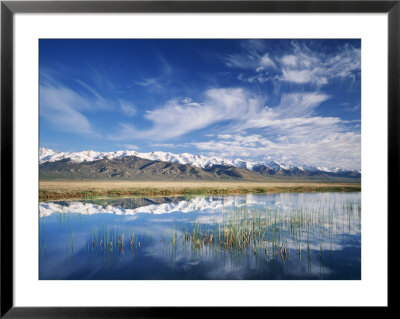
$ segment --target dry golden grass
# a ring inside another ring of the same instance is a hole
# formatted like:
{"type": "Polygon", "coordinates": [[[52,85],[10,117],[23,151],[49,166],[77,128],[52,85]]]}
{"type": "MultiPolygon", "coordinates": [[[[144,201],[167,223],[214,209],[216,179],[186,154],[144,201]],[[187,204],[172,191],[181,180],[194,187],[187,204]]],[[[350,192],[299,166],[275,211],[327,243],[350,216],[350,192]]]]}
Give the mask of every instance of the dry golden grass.
{"type": "Polygon", "coordinates": [[[329,183],[307,182],[243,182],[199,181],[98,181],[67,181],[40,181],[39,190],[39,194],[40,200],[79,198],[99,196],[156,196],[179,195],[210,194],[229,194],[252,193],[295,192],[348,191],[360,191],[361,187],[360,183],[329,183]]]}

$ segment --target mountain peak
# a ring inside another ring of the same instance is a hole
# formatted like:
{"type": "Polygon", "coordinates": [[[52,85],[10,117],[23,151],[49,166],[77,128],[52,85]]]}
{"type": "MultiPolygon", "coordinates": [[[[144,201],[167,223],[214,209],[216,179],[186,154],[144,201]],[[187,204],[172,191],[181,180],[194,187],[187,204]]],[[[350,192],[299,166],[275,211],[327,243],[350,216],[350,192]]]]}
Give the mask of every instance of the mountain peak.
{"type": "Polygon", "coordinates": [[[314,174],[319,172],[323,173],[342,174],[350,172],[358,176],[362,172],[358,171],[351,171],[338,168],[316,167],[304,165],[298,167],[274,161],[257,161],[243,160],[239,158],[232,160],[215,157],[207,157],[203,155],[195,155],[188,153],[176,154],[168,152],[158,151],[154,151],[147,153],[140,153],[136,151],[125,151],[101,152],[89,150],[78,152],[61,152],[43,147],[39,151],[39,160],[40,164],[47,162],[54,162],[67,159],[76,163],[87,162],[104,159],[118,159],[129,156],[133,156],[154,161],[170,162],[177,164],[186,164],[203,169],[208,169],[214,166],[230,166],[260,172],[260,171],[291,172],[306,172],[314,174]]]}

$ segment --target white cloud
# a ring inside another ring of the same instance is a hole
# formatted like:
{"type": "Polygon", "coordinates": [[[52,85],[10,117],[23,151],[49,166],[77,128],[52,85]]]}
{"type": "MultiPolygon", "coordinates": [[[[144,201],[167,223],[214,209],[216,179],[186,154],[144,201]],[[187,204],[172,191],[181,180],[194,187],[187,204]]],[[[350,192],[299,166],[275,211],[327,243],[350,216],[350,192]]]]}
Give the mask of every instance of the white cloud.
{"type": "Polygon", "coordinates": [[[295,119],[295,117],[308,116],[324,101],[329,98],[326,94],[314,93],[300,93],[283,95],[280,104],[274,108],[268,108],[264,106],[265,98],[251,94],[243,89],[212,89],[205,92],[204,99],[202,103],[181,103],[177,100],[171,100],[161,107],[146,112],[145,118],[154,124],[150,130],[138,130],[128,123],[121,124],[119,133],[111,138],[119,140],[128,140],[134,138],[143,138],[155,140],[165,140],[176,137],[198,130],[206,128],[218,122],[229,121],[229,130],[241,131],[252,128],[263,128],[271,126],[280,126],[284,125],[281,118],[286,118],[286,125],[292,120],[299,124],[302,119],[295,119]]]}
{"type": "Polygon", "coordinates": [[[262,67],[258,67],[256,71],[257,73],[254,75],[248,76],[242,73],[240,73],[237,77],[238,80],[247,82],[252,83],[257,83],[257,82],[261,84],[273,79],[278,78],[278,77],[274,75],[270,75],[269,72],[260,72],[264,70],[264,68],[262,67]]]}
{"type": "Polygon", "coordinates": [[[215,123],[228,120],[234,121],[237,120],[243,121],[255,115],[263,104],[259,97],[253,96],[243,89],[212,89],[205,92],[204,102],[200,103],[182,103],[175,99],[169,101],[161,107],[146,112],[144,117],[153,123],[153,127],[146,131],[140,131],[135,129],[132,125],[125,123],[121,125],[121,131],[111,138],[116,139],[130,139],[134,136],[138,138],[144,138],[156,140],[164,140],[184,135],[184,134],[205,128],[215,123]]]}
{"type": "Polygon", "coordinates": [[[261,53],[266,50],[266,48],[262,41],[252,40],[242,42],[243,53],[230,54],[223,57],[223,59],[228,67],[242,69],[260,70],[264,70],[268,68],[275,68],[276,66],[273,60],[270,58],[269,53],[261,53]]]}
{"type": "Polygon", "coordinates": [[[217,137],[220,139],[229,139],[233,137],[231,134],[219,134],[217,137]]]}
{"type": "Polygon", "coordinates": [[[160,148],[171,148],[182,147],[186,147],[189,145],[185,144],[180,144],[164,143],[153,143],[151,144],[150,145],[150,146],[160,148]]]}
{"type": "Polygon", "coordinates": [[[264,54],[261,58],[259,64],[260,62],[260,66],[265,68],[269,67],[273,67],[277,66],[275,64],[269,56],[269,54],[268,53],[264,54]]]}
{"type": "Polygon", "coordinates": [[[121,110],[126,116],[131,117],[135,115],[136,113],[136,109],[134,105],[133,104],[123,100],[120,100],[120,106],[121,110]]]}
{"type": "Polygon", "coordinates": [[[147,78],[141,81],[137,81],[134,83],[140,86],[145,87],[150,86],[161,87],[161,85],[159,84],[157,79],[153,78],[147,78]]]}
{"type": "Polygon", "coordinates": [[[315,83],[320,85],[325,84],[329,83],[328,82],[327,78],[325,76],[321,76],[320,72],[317,71],[319,70],[300,69],[302,70],[284,69],[282,71],[282,79],[285,81],[293,82],[302,84],[307,83],[315,83]]]}
{"type": "MultiPolygon", "coordinates": [[[[186,143],[186,146],[194,146],[199,150],[220,157],[236,158],[240,157],[249,159],[260,158],[269,158],[297,165],[303,164],[317,166],[335,166],[344,168],[359,169],[360,165],[360,134],[352,124],[344,121],[337,117],[325,117],[317,115],[317,108],[330,97],[326,94],[314,92],[283,94],[279,105],[272,107],[265,107],[265,98],[250,93],[243,89],[212,89],[205,92],[203,100],[200,104],[187,99],[184,104],[178,100],[171,100],[164,105],[146,113],[145,118],[153,123],[152,129],[144,130],[139,130],[127,123],[121,124],[120,132],[111,138],[120,140],[136,138],[162,141],[179,137],[193,131],[204,129],[218,123],[224,123],[218,126],[218,133],[213,135],[213,131],[208,133],[209,141],[186,143]],[[257,134],[251,133],[255,130],[257,134]]],[[[174,146],[170,142],[167,146],[174,146]]]]}
{"type": "Polygon", "coordinates": [[[39,92],[40,96],[40,115],[43,119],[47,120],[54,129],[60,131],[82,134],[100,135],[94,131],[87,117],[84,113],[90,113],[102,111],[109,111],[115,109],[115,103],[104,98],[95,88],[80,80],[75,80],[81,87],[79,91],[74,91],[61,83],[47,72],[43,71],[41,74],[41,80],[39,92]]]}
{"type": "MultiPolygon", "coordinates": [[[[229,139],[212,140],[205,142],[192,143],[201,151],[206,151],[209,155],[227,158],[234,158],[268,160],[273,160],[294,165],[309,165],[314,166],[337,167],[348,169],[360,169],[361,149],[361,137],[359,133],[338,131],[331,131],[320,138],[314,138],[308,139],[308,135],[296,136],[295,134],[287,136],[283,139],[279,139],[274,140],[258,135],[241,136],[237,135],[229,139]]],[[[315,128],[316,127],[310,125],[307,129],[309,135],[315,128]]],[[[318,128],[317,132],[322,132],[318,128]]]]}
{"type": "Polygon", "coordinates": [[[233,68],[248,69],[255,69],[258,65],[258,59],[253,56],[249,55],[236,54],[232,54],[225,57],[225,64],[229,67],[233,68]]]}
{"type": "Polygon", "coordinates": [[[269,80],[276,79],[286,82],[301,84],[313,84],[321,86],[327,84],[332,78],[354,78],[356,73],[360,71],[361,63],[361,50],[348,44],[344,45],[339,52],[335,55],[314,51],[305,45],[295,41],[292,41],[292,52],[283,56],[273,55],[267,51],[267,48],[260,45],[257,46],[247,45],[243,53],[232,54],[225,57],[225,64],[229,67],[253,71],[248,74],[240,73],[237,78],[242,81],[263,83],[269,80]],[[268,69],[273,69],[274,73],[264,73],[268,69]]]}
{"type": "Polygon", "coordinates": [[[77,133],[92,134],[93,132],[92,128],[88,120],[80,111],[89,109],[91,106],[87,100],[73,91],[66,88],[59,88],[41,85],[40,88],[40,116],[47,120],[57,130],[77,133]]]}
{"type": "Polygon", "coordinates": [[[289,94],[282,94],[280,103],[278,107],[280,114],[285,117],[302,116],[308,115],[314,111],[321,103],[329,99],[328,95],[320,93],[293,93],[289,94]]]}
{"type": "Polygon", "coordinates": [[[125,149],[130,150],[138,150],[139,148],[138,146],[131,144],[125,144],[123,145],[125,149]]]}
{"type": "Polygon", "coordinates": [[[97,102],[97,104],[101,104],[102,105],[106,107],[104,108],[107,108],[107,104],[105,100],[94,88],[90,86],[86,83],[80,80],[76,80],[77,84],[78,83],[84,88],[91,94],[96,98],[97,102]]]}
{"type": "Polygon", "coordinates": [[[286,65],[294,67],[297,66],[297,60],[296,56],[292,55],[286,55],[282,57],[282,62],[285,66],[286,65]]]}
{"type": "Polygon", "coordinates": [[[311,83],[319,85],[323,85],[328,83],[330,79],[337,78],[348,78],[354,77],[354,73],[360,71],[361,63],[361,53],[360,49],[355,48],[349,45],[345,45],[336,55],[332,56],[326,54],[314,52],[306,46],[293,42],[294,53],[289,55],[285,55],[280,59],[281,65],[281,70],[282,74],[281,79],[285,81],[303,84],[306,83],[311,83]]]}

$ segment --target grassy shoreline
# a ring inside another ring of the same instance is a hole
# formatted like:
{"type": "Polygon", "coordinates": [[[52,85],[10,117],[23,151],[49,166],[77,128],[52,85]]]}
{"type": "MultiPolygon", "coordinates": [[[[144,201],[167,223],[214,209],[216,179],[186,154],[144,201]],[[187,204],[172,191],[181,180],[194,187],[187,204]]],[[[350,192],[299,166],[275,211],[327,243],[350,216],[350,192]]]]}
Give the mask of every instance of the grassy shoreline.
{"type": "Polygon", "coordinates": [[[81,199],[93,197],[120,196],[159,196],[192,195],[237,194],[256,193],[301,192],[344,192],[361,191],[361,183],[337,183],[315,182],[248,182],[192,181],[172,181],[168,182],[162,181],[158,182],[154,181],[40,181],[39,186],[39,200],[43,201],[50,200],[73,199],[81,199]]]}

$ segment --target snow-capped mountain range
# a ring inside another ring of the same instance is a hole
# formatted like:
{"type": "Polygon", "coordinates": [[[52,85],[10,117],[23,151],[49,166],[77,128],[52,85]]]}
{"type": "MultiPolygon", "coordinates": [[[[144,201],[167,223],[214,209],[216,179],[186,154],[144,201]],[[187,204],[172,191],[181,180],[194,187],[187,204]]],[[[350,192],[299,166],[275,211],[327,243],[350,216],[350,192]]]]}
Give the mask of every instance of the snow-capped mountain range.
{"type": "MultiPolygon", "coordinates": [[[[195,155],[187,153],[179,154],[175,154],[168,152],[159,151],[147,153],[141,153],[134,151],[97,152],[92,150],[77,152],[61,152],[47,148],[42,147],[39,151],[39,163],[53,162],[68,159],[75,163],[88,162],[104,159],[119,159],[129,156],[133,156],[154,161],[170,162],[180,164],[185,164],[204,169],[210,168],[214,166],[231,166],[246,169],[252,171],[257,171],[261,168],[265,168],[276,171],[306,171],[315,172],[338,173],[351,172],[345,169],[307,166],[296,166],[288,165],[274,161],[257,162],[253,161],[238,159],[230,160],[214,157],[208,157],[201,155],[195,155]]],[[[361,174],[361,171],[350,171],[357,173],[361,174]]]]}

